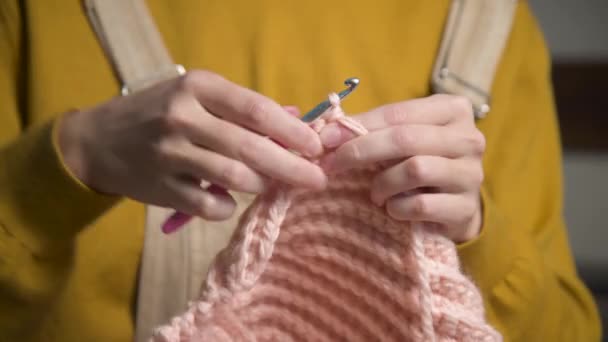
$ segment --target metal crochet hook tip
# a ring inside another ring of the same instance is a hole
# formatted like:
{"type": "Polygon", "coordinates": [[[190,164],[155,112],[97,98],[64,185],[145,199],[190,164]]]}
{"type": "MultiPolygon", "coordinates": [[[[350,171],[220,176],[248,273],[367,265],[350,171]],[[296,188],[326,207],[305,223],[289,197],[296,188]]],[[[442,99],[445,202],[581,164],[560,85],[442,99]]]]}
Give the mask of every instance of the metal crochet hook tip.
{"type": "Polygon", "coordinates": [[[352,92],[352,91],[356,89],[360,82],[359,78],[353,77],[345,80],[344,83],[348,88],[338,93],[339,98],[342,99],[352,92]]]}
{"type": "MultiPolygon", "coordinates": [[[[313,121],[322,115],[332,104],[327,100],[320,103],[305,115],[301,117],[301,121],[309,123],[313,121]]],[[[345,80],[344,83],[348,88],[343,90],[337,94],[340,99],[342,99],[351,93],[355,89],[356,89],[360,82],[359,78],[352,77],[345,80]]]]}

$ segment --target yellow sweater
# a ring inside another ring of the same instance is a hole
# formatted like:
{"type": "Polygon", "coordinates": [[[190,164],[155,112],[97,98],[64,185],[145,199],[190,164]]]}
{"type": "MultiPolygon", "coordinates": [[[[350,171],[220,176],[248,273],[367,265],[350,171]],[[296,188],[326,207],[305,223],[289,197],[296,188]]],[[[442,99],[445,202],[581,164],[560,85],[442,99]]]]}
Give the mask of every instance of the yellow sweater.
{"type": "MultiPolygon", "coordinates": [[[[116,95],[119,87],[86,19],[79,0],[33,1],[1,0],[0,5],[0,341],[131,341],[136,283],[143,231],[143,206],[132,201],[106,197],[90,191],[67,173],[53,145],[52,133],[56,116],[70,109],[91,107],[116,95]]],[[[549,77],[549,61],[543,39],[526,3],[521,1],[512,35],[501,63],[493,90],[493,112],[478,124],[487,137],[483,202],[485,208],[483,234],[477,239],[458,247],[465,268],[482,289],[489,319],[509,341],[597,341],[600,336],[598,317],[594,303],[575,272],[563,221],[560,146],[549,77]]],[[[360,90],[344,104],[349,112],[365,111],[381,104],[429,95],[429,77],[450,2],[421,0],[341,1],[243,0],[237,1],[149,0],[149,6],[176,61],[190,68],[208,69],[287,104],[310,108],[346,77],[356,75],[364,81],[360,90]]]]}

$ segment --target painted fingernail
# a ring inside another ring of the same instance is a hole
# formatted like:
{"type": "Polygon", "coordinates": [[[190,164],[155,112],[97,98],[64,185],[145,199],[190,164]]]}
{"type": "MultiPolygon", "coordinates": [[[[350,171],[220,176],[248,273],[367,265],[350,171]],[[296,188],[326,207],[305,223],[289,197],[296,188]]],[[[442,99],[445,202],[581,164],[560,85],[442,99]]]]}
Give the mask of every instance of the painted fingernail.
{"type": "Polygon", "coordinates": [[[176,212],[170,216],[164,223],[161,228],[162,232],[166,234],[171,234],[181,229],[191,218],[191,216],[180,212],[176,212]]]}
{"type": "Polygon", "coordinates": [[[227,190],[220,186],[215,184],[210,184],[206,189],[207,192],[217,195],[225,195],[227,194],[227,190]]]}
{"type": "Polygon", "coordinates": [[[339,127],[335,125],[330,124],[321,131],[320,135],[321,141],[325,147],[330,148],[335,148],[340,144],[342,137],[341,131],[339,127]]]}

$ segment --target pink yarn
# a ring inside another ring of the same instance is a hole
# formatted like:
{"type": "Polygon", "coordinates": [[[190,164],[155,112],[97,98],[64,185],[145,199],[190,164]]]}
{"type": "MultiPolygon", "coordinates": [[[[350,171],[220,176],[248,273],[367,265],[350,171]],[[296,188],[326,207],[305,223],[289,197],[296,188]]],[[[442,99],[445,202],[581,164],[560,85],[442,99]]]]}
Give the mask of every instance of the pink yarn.
{"type": "MultiPolygon", "coordinates": [[[[258,197],[243,216],[229,244],[216,258],[207,275],[200,298],[190,304],[186,312],[155,331],[151,341],[160,342],[197,341],[502,341],[501,336],[485,322],[482,298],[474,284],[461,272],[454,243],[440,235],[408,223],[395,221],[386,214],[384,209],[373,205],[369,198],[370,181],[381,168],[376,167],[354,170],[330,177],[329,188],[321,193],[314,193],[277,184],[268,192],[258,197]]],[[[339,106],[339,98],[333,93],[330,97],[333,107],[312,125],[318,132],[328,122],[337,122],[359,135],[367,134],[366,129],[356,121],[346,117],[339,106]]]]}

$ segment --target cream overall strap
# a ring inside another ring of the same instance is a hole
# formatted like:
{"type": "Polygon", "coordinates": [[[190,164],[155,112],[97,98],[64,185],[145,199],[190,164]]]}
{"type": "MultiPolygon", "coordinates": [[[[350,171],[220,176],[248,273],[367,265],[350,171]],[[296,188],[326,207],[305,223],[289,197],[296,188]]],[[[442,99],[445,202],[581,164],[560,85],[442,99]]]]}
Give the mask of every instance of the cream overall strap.
{"type": "Polygon", "coordinates": [[[434,92],[462,95],[467,97],[473,102],[476,118],[482,118],[490,111],[490,96],[492,84],[496,69],[504,48],[509,36],[517,4],[517,0],[453,0],[445,27],[441,45],[435,64],[432,76],[432,83],[434,92]]]}
{"type": "MultiPolygon", "coordinates": [[[[154,327],[167,322],[186,308],[187,302],[197,296],[202,279],[210,262],[215,255],[227,242],[243,209],[247,207],[252,198],[246,195],[236,195],[235,198],[239,204],[239,210],[232,220],[219,223],[210,223],[197,219],[193,220],[179,232],[168,236],[161,233],[160,227],[164,219],[170,215],[170,210],[153,206],[146,206],[146,219],[145,236],[140,269],[136,318],[136,341],[146,341],[151,334],[154,327]]],[[[123,96],[141,90],[156,83],[176,77],[183,72],[183,68],[174,64],[151,17],[143,0],[85,0],[84,4],[91,24],[101,44],[112,63],[117,76],[123,85],[122,90],[123,96]]]]}

